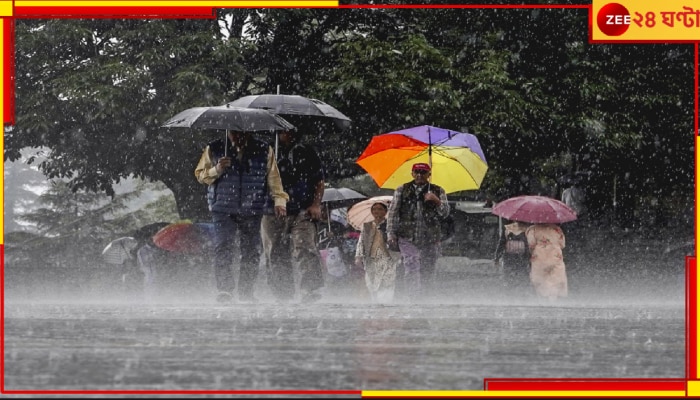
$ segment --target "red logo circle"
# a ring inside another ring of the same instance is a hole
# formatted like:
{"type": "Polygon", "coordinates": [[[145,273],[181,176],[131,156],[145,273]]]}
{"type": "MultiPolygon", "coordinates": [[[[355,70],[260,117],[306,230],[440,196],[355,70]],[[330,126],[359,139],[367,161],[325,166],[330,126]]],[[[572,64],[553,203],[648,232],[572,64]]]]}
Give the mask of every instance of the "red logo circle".
{"type": "Polygon", "coordinates": [[[630,15],[628,10],[623,5],[616,3],[608,3],[600,9],[597,15],[597,23],[600,30],[605,34],[609,36],[619,36],[625,33],[629,27],[630,23],[630,15]]]}

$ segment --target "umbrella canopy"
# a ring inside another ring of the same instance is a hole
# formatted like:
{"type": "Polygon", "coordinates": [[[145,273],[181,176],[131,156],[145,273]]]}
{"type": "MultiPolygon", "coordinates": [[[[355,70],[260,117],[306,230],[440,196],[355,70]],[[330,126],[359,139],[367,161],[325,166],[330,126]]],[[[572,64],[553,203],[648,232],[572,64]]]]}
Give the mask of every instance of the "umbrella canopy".
{"type": "Polygon", "coordinates": [[[358,202],[349,209],[347,219],[350,225],[357,230],[361,230],[364,223],[375,220],[371,213],[371,206],[378,202],[384,203],[388,207],[390,204],[393,196],[376,196],[371,198],[358,202]]]}
{"type": "Polygon", "coordinates": [[[325,188],[322,203],[325,203],[327,209],[333,209],[351,206],[361,199],[368,198],[364,195],[349,188],[325,188]]]}
{"type": "Polygon", "coordinates": [[[317,117],[332,120],[338,128],[344,129],[349,127],[350,119],[338,110],[321,100],[295,95],[269,94],[262,94],[260,95],[252,95],[243,97],[228,103],[226,105],[237,107],[242,107],[267,110],[275,114],[285,116],[300,116],[317,117]]]}
{"type": "Polygon", "coordinates": [[[198,129],[219,129],[245,132],[281,131],[295,129],[293,125],[279,116],[265,110],[259,109],[225,106],[213,106],[211,107],[196,107],[184,110],[166,121],[162,126],[167,128],[174,127],[198,129]]]}
{"type": "Polygon", "coordinates": [[[158,222],[154,223],[151,223],[141,227],[132,232],[130,236],[137,240],[138,242],[143,244],[152,243],[152,239],[153,235],[161,229],[170,224],[167,222],[158,222]]]}
{"type": "Polygon", "coordinates": [[[488,168],[485,157],[477,139],[474,135],[428,126],[420,126],[373,137],[371,141],[357,160],[358,164],[367,171],[380,188],[394,189],[403,184],[412,180],[411,169],[413,164],[421,162],[431,165],[432,169],[431,183],[439,185],[448,193],[465,190],[474,190],[479,188],[486,174],[488,168]]]}
{"type": "Polygon", "coordinates": [[[194,223],[186,220],[173,223],[166,226],[157,232],[152,239],[153,243],[159,248],[173,252],[184,253],[197,253],[201,252],[213,241],[214,227],[214,223],[194,223]]]}
{"type": "Polygon", "coordinates": [[[348,223],[347,218],[347,208],[338,208],[330,211],[330,220],[341,224],[345,227],[347,227],[348,223]]]}
{"type": "Polygon", "coordinates": [[[390,133],[399,134],[417,140],[428,145],[439,146],[467,147],[481,158],[485,163],[487,162],[482,149],[475,135],[426,125],[421,126],[400,130],[390,133]]]}
{"type": "Polygon", "coordinates": [[[533,223],[552,223],[556,224],[573,221],[577,219],[576,212],[559,200],[543,196],[527,195],[510,198],[496,204],[492,209],[493,214],[512,220],[533,223]]]}
{"type": "Polygon", "coordinates": [[[102,252],[102,258],[106,263],[118,265],[123,264],[124,262],[133,258],[132,251],[137,247],[138,241],[132,237],[123,237],[116,239],[109,243],[102,252]]]}

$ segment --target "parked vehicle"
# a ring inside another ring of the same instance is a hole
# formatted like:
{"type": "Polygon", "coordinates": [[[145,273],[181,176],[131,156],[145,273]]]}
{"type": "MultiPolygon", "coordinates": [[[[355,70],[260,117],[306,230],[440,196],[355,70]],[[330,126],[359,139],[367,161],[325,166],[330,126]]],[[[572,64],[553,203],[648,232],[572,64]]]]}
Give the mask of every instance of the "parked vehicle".
{"type": "Polygon", "coordinates": [[[499,218],[491,213],[491,208],[486,206],[486,202],[462,201],[450,201],[451,215],[454,220],[455,231],[453,236],[442,243],[442,256],[465,257],[472,259],[492,259],[497,245],[499,225],[499,218]]]}

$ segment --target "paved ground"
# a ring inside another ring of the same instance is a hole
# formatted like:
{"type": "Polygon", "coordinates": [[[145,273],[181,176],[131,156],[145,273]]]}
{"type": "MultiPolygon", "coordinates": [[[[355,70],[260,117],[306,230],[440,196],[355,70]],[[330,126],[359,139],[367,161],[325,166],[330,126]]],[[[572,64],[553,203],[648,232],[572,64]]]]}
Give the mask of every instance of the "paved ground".
{"type": "Polygon", "coordinates": [[[682,378],[685,372],[684,307],[644,304],[618,306],[482,304],[419,304],[383,306],[363,304],[278,305],[273,303],[226,306],[184,303],[167,305],[113,304],[12,304],[5,307],[5,390],[390,390],[483,390],[485,378],[682,378]]]}

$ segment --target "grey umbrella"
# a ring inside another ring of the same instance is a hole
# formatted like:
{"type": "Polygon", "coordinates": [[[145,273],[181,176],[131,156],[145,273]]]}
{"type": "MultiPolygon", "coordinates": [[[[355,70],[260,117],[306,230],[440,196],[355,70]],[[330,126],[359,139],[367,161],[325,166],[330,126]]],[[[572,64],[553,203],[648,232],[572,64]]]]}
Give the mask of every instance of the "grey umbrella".
{"type": "Polygon", "coordinates": [[[362,199],[368,198],[364,195],[349,188],[325,188],[322,200],[322,203],[326,203],[327,208],[330,209],[341,208],[350,206],[362,199]]]}
{"type": "Polygon", "coordinates": [[[367,197],[360,193],[348,188],[325,188],[322,201],[326,206],[329,229],[330,231],[330,223],[331,219],[330,214],[331,209],[341,208],[350,206],[367,197]]]}

